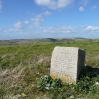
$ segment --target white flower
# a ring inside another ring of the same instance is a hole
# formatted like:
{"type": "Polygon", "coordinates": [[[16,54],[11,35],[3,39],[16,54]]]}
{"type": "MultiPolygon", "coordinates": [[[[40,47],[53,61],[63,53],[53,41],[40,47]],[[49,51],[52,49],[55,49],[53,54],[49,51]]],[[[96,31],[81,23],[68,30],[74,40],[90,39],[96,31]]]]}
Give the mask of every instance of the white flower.
{"type": "Polygon", "coordinates": [[[99,82],[94,83],[97,85],[99,85],[99,82]]]}

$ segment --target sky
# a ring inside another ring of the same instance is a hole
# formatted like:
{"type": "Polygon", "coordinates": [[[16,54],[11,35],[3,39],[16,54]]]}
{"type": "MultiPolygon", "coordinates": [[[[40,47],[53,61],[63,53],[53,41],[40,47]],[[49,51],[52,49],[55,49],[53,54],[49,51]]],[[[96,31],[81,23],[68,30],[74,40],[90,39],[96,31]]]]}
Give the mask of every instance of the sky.
{"type": "Polygon", "coordinates": [[[0,40],[20,39],[24,39],[43,38],[68,38],[73,37],[92,38],[99,38],[99,0],[0,0],[0,40]]]}

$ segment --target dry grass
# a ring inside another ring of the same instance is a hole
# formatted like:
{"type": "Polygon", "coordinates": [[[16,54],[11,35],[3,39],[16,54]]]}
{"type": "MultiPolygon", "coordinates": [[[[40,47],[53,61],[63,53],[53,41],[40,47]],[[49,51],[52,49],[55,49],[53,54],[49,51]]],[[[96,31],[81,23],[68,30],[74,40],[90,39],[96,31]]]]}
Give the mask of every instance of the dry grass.
{"type": "Polygon", "coordinates": [[[20,80],[25,76],[22,74],[25,68],[21,66],[17,66],[16,68],[3,70],[0,71],[0,79],[3,81],[18,81],[20,80]]]}
{"type": "Polygon", "coordinates": [[[37,64],[41,64],[45,63],[50,62],[50,57],[46,56],[43,56],[41,55],[37,57],[37,61],[36,62],[37,64]]]}
{"type": "MultiPolygon", "coordinates": [[[[29,92],[35,92],[36,90],[35,91],[37,81],[41,75],[42,76],[45,73],[43,72],[47,72],[49,71],[49,67],[46,67],[47,64],[50,63],[50,57],[41,55],[39,56],[35,56],[31,58],[28,60],[27,60],[26,64],[28,61],[28,64],[26,65],[21,64],[18,66],[14,68],[4,69],[0,69],[0,88],[4,89],[5,93],[6,93],[3,98],[4,99],[27,99],[26,97],[29,97],[28,99],[32,99],[30,98],[31,96],[30,95],[31,93],[29,92]]],[[[40,97],[38,97],[35,95],[31,97],[35,97],[34,99],[36,99],[36,96],[37,98],[38,99],[40,97]]],[[[42,99],[46,99],[48,98],[43,98],[46,96],[43,97],[42,95],[42,99]]]]}

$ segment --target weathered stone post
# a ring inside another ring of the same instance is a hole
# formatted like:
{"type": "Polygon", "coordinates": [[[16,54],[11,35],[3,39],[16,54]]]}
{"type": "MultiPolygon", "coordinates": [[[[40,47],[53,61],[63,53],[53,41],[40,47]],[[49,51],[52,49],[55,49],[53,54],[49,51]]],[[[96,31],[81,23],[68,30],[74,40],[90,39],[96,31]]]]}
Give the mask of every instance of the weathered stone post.
{"type": "Polygon", "coordinates": [[[76,47],[55,47],[52,53],[51,63],[50,74],[53,79],[58,78],[60,78],[64,83],[75,84],[76,84],[77,79],[79,78],[79,74],[81,70],[84,66],[85,56],[85,51],[76,47]]]}

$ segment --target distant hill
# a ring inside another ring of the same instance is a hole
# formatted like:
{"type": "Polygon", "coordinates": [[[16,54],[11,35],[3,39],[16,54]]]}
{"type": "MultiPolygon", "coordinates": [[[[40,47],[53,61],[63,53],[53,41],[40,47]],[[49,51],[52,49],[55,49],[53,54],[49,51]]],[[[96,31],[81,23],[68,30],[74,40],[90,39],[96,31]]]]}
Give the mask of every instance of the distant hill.
{"type": "Polygon", "coordinates": [[[77,37],[75,38],[44,38],[30,39],[20,39],[6,40],[0,40],[0,45],[16,45],[25,44],[29,44],[42,43],[56,42],[68,42],[78,40],[91,40],[89,39],[77,37]]]}

